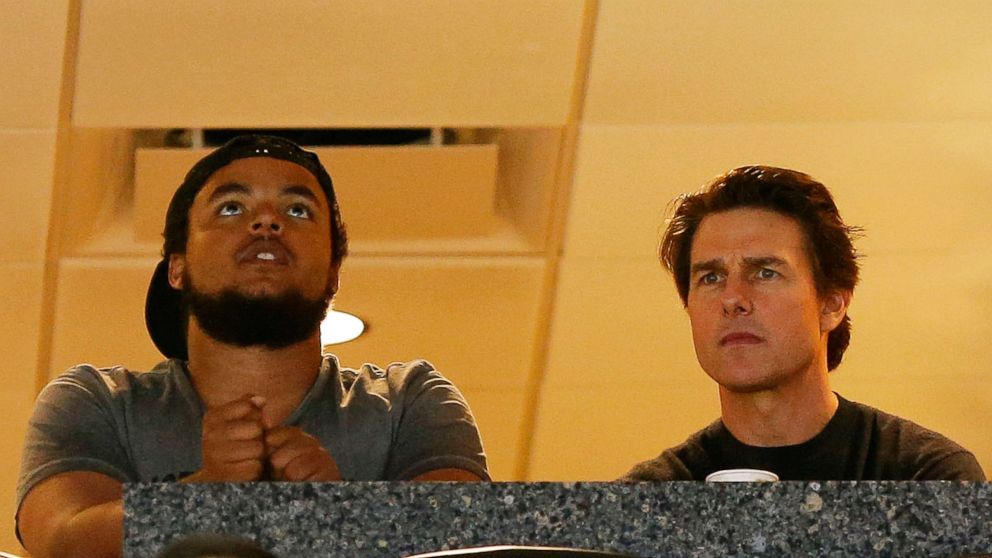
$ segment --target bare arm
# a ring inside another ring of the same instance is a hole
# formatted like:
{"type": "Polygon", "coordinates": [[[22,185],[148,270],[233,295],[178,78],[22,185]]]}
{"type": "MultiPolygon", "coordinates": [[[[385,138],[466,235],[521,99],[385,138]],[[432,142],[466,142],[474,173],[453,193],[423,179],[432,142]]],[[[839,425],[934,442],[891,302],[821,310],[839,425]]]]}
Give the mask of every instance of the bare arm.
{"type": "MultiPolygon", "coordinates": [[[[86,558],[117,557],[121,555],[123,536],[123,511],[121,483],[105,475],[89,472],[69,472],[50,477],[31,490],[25,498],[19,513],[19,526],[26,549],[37,558],[86,558]]],[[[478,481],[483,479],[473,473],[460,469],[447,468],[430,471],[415,477],[413,481],[478,481]]]]}
{"type": "Polygon", "coordinates": [[[25,497],[18,513],[18,525],[25,548],[36,558],[115,558],[121,556],[123,540],[123,508],[121,483],[109,476],[93,472],[73,471],[52,476],[37,484],[25,497]]]}

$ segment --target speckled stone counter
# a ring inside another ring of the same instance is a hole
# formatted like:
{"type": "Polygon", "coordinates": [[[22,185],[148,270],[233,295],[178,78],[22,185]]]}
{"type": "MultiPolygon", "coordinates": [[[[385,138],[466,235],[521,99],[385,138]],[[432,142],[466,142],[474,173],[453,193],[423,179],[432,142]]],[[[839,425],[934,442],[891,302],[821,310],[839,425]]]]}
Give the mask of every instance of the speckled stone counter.
{"type": "Polygon", "coordinates": [[[683,482],[652,484],[580,483],[265,483],[209,485],[137,484],[125,487],[125,557],[153,556],[171,541],[195,532],[227,533],[252,539],[281,557],[400,557],[437,550],[499,544],[542,545],[617,551],[643,557],[682,556],[953,556],[992,553],[992,483],[908,482],[860,482],[720,484],[683,482]]]}

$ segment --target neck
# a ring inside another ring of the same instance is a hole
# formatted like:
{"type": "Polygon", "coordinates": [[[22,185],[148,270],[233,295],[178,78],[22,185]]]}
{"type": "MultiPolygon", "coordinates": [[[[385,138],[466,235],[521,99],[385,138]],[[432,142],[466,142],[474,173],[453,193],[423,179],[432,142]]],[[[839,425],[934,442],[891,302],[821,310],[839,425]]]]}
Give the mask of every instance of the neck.
{"type": "Polygon", "coordinates": [[[831,391],[825,362],[820,370],[812,370],[792,384],[753,392],[732,392],[721,385],[720,392],[722,419],[725,425],[735,438],[748,445],[767,447],[794,445],[807,441],[820,433],[836,412],[839,402],[836,395],[831,391]]]}
{"type": "Polygon", "coordinates": [[[189,369],[193,385],[206,408],[216,407],[247,395],[264,397],[266,401],[263,410],[263,419],[268,426],[280,425],[296,408],[316,380],[321,364],[321,353],[318,333],[298,343],[279,349],[269,349],[257,346],[241,347],[220,342],[207,335],[197,324],[195,318],[191,318],[188,333],[189,369]]]}

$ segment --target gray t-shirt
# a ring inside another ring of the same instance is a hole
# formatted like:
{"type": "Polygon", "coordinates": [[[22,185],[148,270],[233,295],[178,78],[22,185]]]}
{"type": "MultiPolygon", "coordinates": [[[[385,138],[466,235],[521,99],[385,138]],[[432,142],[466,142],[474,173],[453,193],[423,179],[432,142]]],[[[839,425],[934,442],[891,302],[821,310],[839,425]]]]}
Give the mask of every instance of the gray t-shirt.
{"type": "MultiPolygon", "coordinates": [[[[184,361],[172,359],[159,364],[151,372],[135,373],[121,367],[100,369],[87,365],[76,366],[51,382],[39,396],[29,424],[17,490],[17,509],[28,491],[43,479],[67,471],[90,471],[104,474],[124,482],[150,482],[176,480],[199,470],[201,463],[201,434],[202,404],[190,381],[184,361]]],[[[340,367],[335,357],[326,355],[316,382],[284,424],[298,426],[318,439],[333,456],[344,480],[408,480],[433,469],[461,468],[488,480],[486,459],[475,422],[462,393],[427,362],[394,363],[383,369],[367,364],[357,371],[340,367]]]]}

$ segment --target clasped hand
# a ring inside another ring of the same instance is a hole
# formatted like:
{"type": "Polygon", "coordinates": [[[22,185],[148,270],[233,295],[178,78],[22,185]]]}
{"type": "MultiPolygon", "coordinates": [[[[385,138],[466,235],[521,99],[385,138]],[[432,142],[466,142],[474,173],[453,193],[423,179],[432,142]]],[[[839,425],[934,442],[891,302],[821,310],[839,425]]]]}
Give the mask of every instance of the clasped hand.
{"type": "Polygon", "coordinates": [[[246,395],[236,400],[207,410],[204,415],[202,427],[202,469],[185,480],[189,482],[242,482],[262,480],[289,481],[332,481],[341,479],[336,463],[330,454],[317,439],[298,427],[282,426],[267,426],[263,416],[264,398],[246,395]]]}

